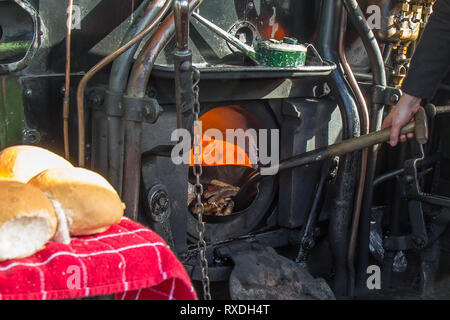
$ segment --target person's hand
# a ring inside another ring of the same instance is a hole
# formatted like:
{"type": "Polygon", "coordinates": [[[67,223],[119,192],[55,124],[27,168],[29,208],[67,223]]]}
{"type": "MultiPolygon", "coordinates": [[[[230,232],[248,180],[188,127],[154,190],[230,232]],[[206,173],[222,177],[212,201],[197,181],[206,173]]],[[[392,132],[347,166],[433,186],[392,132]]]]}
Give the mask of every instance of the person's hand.
{"type": "Polygon", "coordinates": [[[390,138],[389,144],[393,147],[397,145],[399,138],[401,142],[405,142],[407,138],[413,138],[415,134],[402,135],[399,137],[401,128],[402,128],[409,122],[420,107],[421,99],[404,93],[397,104],[390,112],[383,122],[381,129],[385,129],[391,127],[390,138]]]}

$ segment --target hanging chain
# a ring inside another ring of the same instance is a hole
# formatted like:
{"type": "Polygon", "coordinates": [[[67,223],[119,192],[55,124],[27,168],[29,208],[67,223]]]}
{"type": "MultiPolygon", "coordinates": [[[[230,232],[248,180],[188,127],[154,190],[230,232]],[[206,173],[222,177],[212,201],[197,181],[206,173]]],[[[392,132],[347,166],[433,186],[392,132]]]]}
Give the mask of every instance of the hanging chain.
{"type": "Polygon", "coordinates": [[[194,161],[193,170],[196,180],[194,187],[194,191],[196,198],[195,211],[197,215],[197,223],[198,241],[197,246],[199,250],[199,257],[202,276],[203,292],[205,300],[211,300],[210,287],[210,280],[208,274],[208,262],[206,256],[206,243],[204,239],[205,229],[205,224],[203,221],[204,209],[204,205],[201,198],[203,193],[203,186],[200,181],[200,178],[203,172],[201,161],[202,151],[201,127],[199,123],[200,108],[199,97],[199,89],[200,73],[197,68],[193,67],[193,75],[194,81],[193,86],[194,100],[193,109],[194,119],[193,130],[194,140],[193,145],[194,161]]]}

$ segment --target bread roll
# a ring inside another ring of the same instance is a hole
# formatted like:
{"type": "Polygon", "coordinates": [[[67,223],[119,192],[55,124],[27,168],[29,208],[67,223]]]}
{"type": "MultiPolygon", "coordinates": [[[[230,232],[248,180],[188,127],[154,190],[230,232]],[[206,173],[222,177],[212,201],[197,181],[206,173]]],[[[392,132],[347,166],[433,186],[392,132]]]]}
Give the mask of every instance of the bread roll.
{"type": "Polygon", "coordinates": [[[119,223],[124,212],[124,206],[114,188],[100,175],[92,171],[80,168],[66,168],[64,169],[49,169],[39,174],[29,181],[30,184],[41,189],[53,203],[57,214],[62,214],[66,217],[70,235],[75,236],[89,235],[102,232],[108,229],[112,224],[119,223]]]}
{"type": "Polygon", "coordinates": [[[54,210],[51,201],[37,188],[20,182],[12,181],[0,181],[0,261],[11,259],[22,258],[30,256],[44,247],[45,244],[52,238],[55,233],[57,222],[54,210]]]}
{"type": "Polygon", "coordinates": [[[58,155],[40,147],[30,146],[13,146],[5,149],[0,152],[0,179],[12,180],[26,183],[37,174],[49,168],[67,168],[74,167],[68,161],[58,155]]]}

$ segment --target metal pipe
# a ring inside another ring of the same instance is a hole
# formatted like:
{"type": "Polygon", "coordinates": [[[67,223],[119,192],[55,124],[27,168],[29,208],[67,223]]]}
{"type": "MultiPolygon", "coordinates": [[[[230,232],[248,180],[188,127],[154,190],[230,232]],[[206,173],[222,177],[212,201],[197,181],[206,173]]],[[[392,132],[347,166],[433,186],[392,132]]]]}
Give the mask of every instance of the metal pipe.
{"type": "MultiPolygon", "coordinates": [[[[112,65],[111,74],[109,81],[109,90],[122,93],[127,88],[127,82],[132,64],[134,60],[134,56],[139,47],[139,42],[138,42],[114,61],[112,65]]],[[[136,12],[138,16],[124,37],[121,45],[124,45],[135,37],[146,28],[147,25],[153,21],[164,6],[164,5],[167,0],[148,0],[142,3],[140,8],[137,9],[138,12],[142,6],[146,6],[142,13],[136,12]]]]}
{"type": "Polygon", "coordinates": [[[321,172],[321,176],[318,184],[316,189],[315,196],[314,200],[308,215],[307,221],[304,228],[303,233],[300,244],[300,248],[297,257],[295,261],[300,264],[305,265],[309,255],[309,251],[314,247],[314,233],[316,226],[323,204],[326,183],[328,178],[330,169],[333,161],[329,160],[322,164],[321,172]]]}
{"type": "Polygon", "coordinates": [[[193,12],[192,15],[194,18],[209,29],[234,46],[240,51],[242,52],[254,62],[259,65],[260,64],[256,58],[256,53],[253,47],[249,46],[230,34],[211,22],[203,17],[197,13],[193,12]]]}
{"type": "MultiPolygon", "coordinates": [[[[189,4],[187,0],[176,0],[174,10],[176,42],[176,50],[174,54],[175,90],[175,95],[177,122],[177,128],[183,128],[191,131],[192,129],[194,118],[193,110],[194,104],[193,79],[192,56],[192,52],[189,48],[189,17],[190,15],[189,4]]],[[[189,169],[187,165],[185,169],[189,169]]]]}
{"type": "Polygon", "coordinates": [[[176,0],[174,4],[174,16],[175,30],[176,40],[177,52],[185,53],[186,52],[190,52],[189,47],[189,16],[190,18],[189,2],[186,0],[176,0]]]}
{"type": "MultiPolygon", "coordinates": [[[[396,236],[400,235],[399,225],[401,220],[400,216],[402,211],[401,208],[403,201],[403,197],[401,196],[403,188],[403,184],[397,180],[394,185],[393,193],[390,196],[391,204],[388,210],[389,223],[390,231],[392,236],[396,236]]],[[[406,159],[407,144],[402,143],[396,147],[397,157],[395,161],[397,167],[403,167],[406,159]]],[[[390,270],[385,270],[384,274],[389,276],[390,270]]],[[[386,263],[390,262],[387,259],[385,262],[386,263]]],[[[375,186],[375,180],[374,183],[375,186]]]]}
{"type": "Polygon", "coordinates": [[[385,64],[387,64],[391,55],[393,50],[393,46],[395,46],[391,43],[384,45],[383,56],[383,60],[385,64]]]}
{"type": "Polygon", "coordinates": [[[443,106],[435,107],[436,113],[434,114],[439,115],[446,114],[450,113],[450,105],[446,105],[448,106],[443,106]]]}
{"type": "MultiPolygon", "coordinates": [[[[368,149],[366,148],[361,151],[361,162],[359,182],[357,191],[355,208],[354,212],[350,239],[348,253],[349,285],[349,295],[353,297],[354,290],[355,274],[354,261],[359,223],[361,207],[363,198],[368,156],[368,149]]],[[[342,10],[340,34],[339,47],[339,54],[342,66],[347,77],[347,79],[355,95],[359,107],[358,111],[360,115],[361,125],[361,134],[364,135],[369,133],[369,112],[365,98],[347,60],[345,50],[345,36],[347,28],[347,14],[344,8],[342,10]]]]}
{"type": "Polygon", "coordinates": [[[100,70],[118,57],[144,38],[148,34],[157,26],[167,12],[170,7],[170,1],[168,0],[163,8],[153,22],[135,37],[125,45],[121,47],[103,59],[87,72],[81,80],[78,87],[77,94],[78,127],[79,151],[78,149],[79,167],[85,167],[85,136],[84,113],[84,92],[88,81],[100,70]]]}
{"type": "MultiPolygon", "coordinates": [[[[110,176],[108,170],[110,161],[110,155],[109,153],[110,143],[116,143],[116,137],[110,137],[109,132],[109,127],[115,122],[116,118],[113,107],[116,107],[115,98],[120,95],[115,95],[110,91],[106,89],[104,102],[92,110],[92,141],[91,162],[90,164],[92,169],[95,170],[105,176],[114,187],[120,195],[121,191],[113,181],[110,176]]],[[[134,11],[134,2],[132,8],[132,14],[130,17],[130,25],[124,39],[120,45],[125,44],[135,36],[127,38],[130,33],[129,30],[134,29],[142,16],[142,15],[150,0],[144,0],[138,8],[134,11]]],[[[132,48],[116,59],[113,64],[112,69],[122,57],[132,50],[132,48]]],[[[116,70],[112,70],[109,77],[112,78],[116,70]]],[[[118,107],[120,109],[120,102],[118,107]]]]}
{"type": "MultiPolygon", "coordinates": [[[[122,182],[122,196],[126,206],[125,215],[134,219],[138,218],[138,210],[140,189],[141,153],[141,146],[142,124],[140,123],[123,119],[124,137],[123,179],[122,182]]],[[[125,96],[136,98],[144,98],[151,71],[158,55],[171,39],[173,35],[171,31],[173,24],[173,13],[171,13],[161,24],[144,47],[133,65],[129,78],[125,96]]]]}
{"type": "MultiPolygon", "coordinates": [[[[369,252],[370,218],[370,213],[373,195],[373,182],[375,171],[378,150],[379,146],[373,146],[369,151],[366,178],[360,220],[359,240],[358,268],[357,272],[359,276],[357,280],[359,288],[364,288],[365,284],[365,277],[368,264],[369,252]]],[[[385,67],[383,57],[377,41],[373,32],[366,21],[365,17],[356,0],[342,0],[347,11],[349,17],[361,38],[369,58],[373,79],[374,85],[384,88],[387,84],[385,67]]],[[[370,118],[370,132],[377,131],[381,126],[384,106],[380,104],[371,103],[370,118]]]]}
{"type": "Polygon", "coordinates": [[[366,50],[370,61],[372,71],[374,78],[374,82],[379,85],[386,86],[387,81],[386,78],[386,73],[384,67],[384,62],[382,54],[375,36],[372,30],[368,24],[363,13],[356,0],[343,0],[344,5],[348,14],[348,16],[359,34],[366,50]]]}
{"type": "MultiPolygon", "coordinates": [[[[336,98],[341,113],[343,124],[343,140],[360,136],[360,130],[358,108],[353,97],[352,91],[345,77],[338,53],[339,33],[340,19],[342,4],[342,0],[323,0],[322,7],[318,44],[318,48],[321,53],[323,58],[335,62],[338,66],[337,70],[332,71],[329,77],[329,82],[332,93],[336,98]]],[[[355,154],[348,154],[341,157],[335,185],[334,184],[336,209],[330,217],[330,221],[329,226],[331,247],[334,259],[335,274],[334,283],[334,291],[337,297],[341,297],[347,295],[348,278],[347,271],[347,259],[349,227],[353,210],[357,166],[355,154]]]]}
{"type": "Polygon", "coordinates": [[[66,33],[66,56],[65,79],[65,88],[63,102],[63,132],[64,142],[65,158],[70,161],[69,138],[69,124],[70,98],[70,81],[71,59],[71,39],[73,3],[73,0],[69,0],[67,12],[66,33]]]}
{"type": "MultiPolygon", "coordinates": [[[[174,37],[175,33],[174,16],[172,12],[161,24],[161,25],[141,52],[133,66],[129,79],[127,89],[127,96],[139,98],[144,96],[154,63],[159,54],[164,48],[170,40],[174,37]]],[[[190,0],[190,12],[192,12],[201,4],[203,0],[190,0]]]]}
{"type": "MultiPolygon", "coordinates": [[[[278,166],[275,166],[274,169],[283,170],[290,169],[296,167],[321,161],[332,156],[340,156],[366,148],[375,145],[386,142],[389,140],[390,129],[385,129],[383,130],[374,132],[361,136],[352,138],[336,144],[331,145],[305,153],[301,155],[292,157],[288,159],[281,161],[278,166]]],[[[416,122],[410,122],[401,129],[401,134],[416,133],[416,122]]]]}
{"type": "Polygon", "coordinates": [[[9,121],[7,101],[7,91],[6,84],[7,76],[1,76],[1,88],[2,102],[4,115],[2,123],[5,129],[5,133],[4,135],[0,135],[0,148],[3,148],[7,146],[9,127],[9,121]]]}
{"type": "Polygon", "coordinates": [[[355,72],[354,74],[357,80],[361,82],[365,82],[372,83],[373,81],[373,75],[371,74],[359,73],[355,72]]]}
{"type": "MultiPolygon", "coordinates": [[[[396,177],[404,174],[405,170],[404,168],[401,168],[396,170],[385,173],[379,176],[375,179],[374,180],[374,186],[376,186],[396,177]]],[[[424,159],[424,160],[417,163],[417,168],[420,168],[428,166],[435,163],[440,157],[440,155],[439,154],[435,154],[429,158],[424,159]]],[[[431,169],[433,168],[428,168],[431,169]]]]}
{"type": "MultiPolygon", "coordinates": [[[[139,47],[140,41],[115,60],[112,66],[109,82],[109,88],[106,94],[105,103],[105,111],[107,115],[107,132],[108,156],[107,169],[109,181],[115,188],[120,196],[122,192],[122,185],[123,163],[122,159],[124,134],[121,120],[122,116],[122,110],[121,99],[127,84],[127,80],[135,54],[139,47]]],[[[129,29],[122,42],[123,46],[144,30],[147,25],[152,22],[163,7],[166,0],[148,0],[142,4],[136,11],[137,18],[129,29]]]]}
{"type": "MultiPolygon", "coordinates": [[[[124,119],[124,127],[125,133],[124,146],[123,199],[127,207],[125,212],[128,217],[135,218],[138,216],[138,212],[141,170],[141,147],[142,123],[124,119]]],[[[172,12],[164,21],[141,52],[133,66],[128,83],[125,97],[131,99],[140,99],[144,97],[152,69],[155,61],[159,54],[175,34],[174,15],[172,12]]],[[[191,0],[189,4],[191,12],[197,8],[204,0],[191,0]]]]}

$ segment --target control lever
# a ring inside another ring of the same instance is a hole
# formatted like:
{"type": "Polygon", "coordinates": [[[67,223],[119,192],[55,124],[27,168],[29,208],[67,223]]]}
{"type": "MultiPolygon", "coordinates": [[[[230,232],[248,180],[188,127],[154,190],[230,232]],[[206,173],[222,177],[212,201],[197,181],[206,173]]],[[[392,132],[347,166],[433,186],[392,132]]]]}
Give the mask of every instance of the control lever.
{"type": "MultiPolygon", "coordinates": [[[[419,158],[410,160],[405,163],[405,177],[414,183],[411,187],[407,190],[406,195],[407,198],[434,205],[446,207],[450,207],[450,198],[444,197],[443,196],[427,194],[421,191],[418,183],[417,174],[417,162],[421,161],[424,155],[423,148],[420,147],[417,151],[419,158]]],[[[437,107],[431,104],[426,106],[428,112],[431,113],[430,116],[433,117],[438,115],[450,113],[450,106],[443,106],[437,107]]]]}
{"type": "MultiPolygon", "coordinates": [[[[417,114],[416,121],[419,117],[420,120],[416,126],[416,130],[421,132],[421,137],[417,138],[418,144],[412,145],[413,151],[417,154],[416,158],[405,161],[404,168],[405,198],[408,199],[408,209],[412,233],[404,236],[392,236],[385,239],[384,246],[388,251],[396,251],[405,250],[413,248],[422,249],[428,244],[428,237],[424,219],[424,215],[422,207],[423,202],[434,205],[450,208],[450,198],[442,196],[427,194],[421,191],[418,173],[418,163],[424,159],[424,155],[423,144],[425,144],[428,138],[428,128],[422,127],[425,122],[421,119],[426,116],[425,110],[422,107],[417,114]]],[[[433,112],[429,115],[433,117],[440,114],[450,113],[450,106],[436,107],[432,105],[427,105],[427,110],[433,112]]]]}

